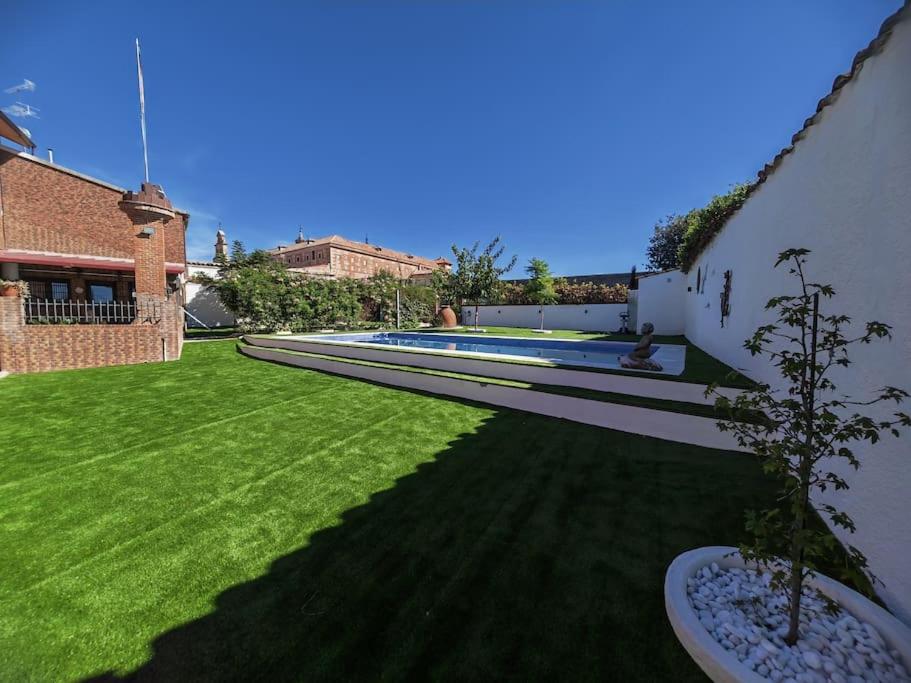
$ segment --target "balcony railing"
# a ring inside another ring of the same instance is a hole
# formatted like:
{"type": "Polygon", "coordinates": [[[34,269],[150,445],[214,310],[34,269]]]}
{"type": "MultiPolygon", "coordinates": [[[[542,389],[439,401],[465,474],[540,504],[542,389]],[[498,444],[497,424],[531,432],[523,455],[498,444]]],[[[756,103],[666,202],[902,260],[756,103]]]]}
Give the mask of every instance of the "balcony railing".
{"type": "Polygon", "coordinates": [[[161,318],[161,306],[159,302],[146,302],[140,305],[135,301],[88,301],[41,299],[29,298],[24,301],[25,323],[30,324],[131,324],[135,321],[151,323],[157,323],[161,318]]]}

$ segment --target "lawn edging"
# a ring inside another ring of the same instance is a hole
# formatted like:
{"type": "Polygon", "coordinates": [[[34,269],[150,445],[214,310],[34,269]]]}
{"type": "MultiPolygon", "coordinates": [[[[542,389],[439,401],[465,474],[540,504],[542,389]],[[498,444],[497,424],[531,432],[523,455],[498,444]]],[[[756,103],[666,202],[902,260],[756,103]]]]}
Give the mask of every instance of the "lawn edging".
{"type": "Polygon", "coordinates": [[[361,364],[297,353],[278,347],[253,343],[236,347],[241,354],[252,358],[364,380],[387,386],[446,396],[533,413],[644,436],[728,451],[741,451],[731,433],[718,431],[716,419],[628,405],[624,405],[485,382],[395,369],[361,364]]]}
{"type": "MultiPolygon", "coordinates": [[[[368,361],[525,382],[536,384],[562,386],[695,404],[712,405],[715,399],[705,396],[705,386],[700,384],[603,372],[591,372],[582,368],[571,369],[547,364],[513,362],[496,359],[484,359],[435,353],[423,353],[413,350],[386,350],[348,344],[329,344],[289,337],[280,338],[248,335],[242,339],[250,345],[368,361]]],[[[732,400],[740,394],[740,389],[719,388],[718,392],[732,400]]]]}

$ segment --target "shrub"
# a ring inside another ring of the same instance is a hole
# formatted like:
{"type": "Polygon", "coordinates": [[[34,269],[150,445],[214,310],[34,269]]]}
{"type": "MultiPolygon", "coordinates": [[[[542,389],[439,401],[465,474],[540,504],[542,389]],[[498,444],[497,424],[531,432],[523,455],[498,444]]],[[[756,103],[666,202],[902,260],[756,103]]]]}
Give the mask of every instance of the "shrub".
{"type": "Polygon", "coordinates": [[[743,183],[734,186],[728,193],[715,196],[705,207],[691,211],[686,218],[686,229],[679,253],[680,268],[687,273],[699,254],[722,228],[726,222],[743,204],[755,186],[753,183],[743,183]]]}

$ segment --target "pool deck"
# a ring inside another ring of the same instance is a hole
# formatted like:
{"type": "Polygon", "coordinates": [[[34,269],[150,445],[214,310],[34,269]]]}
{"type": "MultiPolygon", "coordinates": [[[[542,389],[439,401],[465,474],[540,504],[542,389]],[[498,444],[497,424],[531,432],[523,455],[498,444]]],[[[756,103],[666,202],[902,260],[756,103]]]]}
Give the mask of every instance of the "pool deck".
{"type": "MultiPolygon", "coordinates": [[[[326,344],[439,354],[460,357],[530,363],[535,364],[569,366],[601,370],[623,371],[618,362],[603,362],[569,358],[548,357],[477,350],[456,349],[454,344],[463,344],[473,346],[496,346],[495,342],[502,342],[501,348],[513,348],[564,349],[576,354],[587,352],[613,357],[632,350],[636,344],[629,342],[515,337],[495,335],[484,336],[450,333],[390,332],[386,333],[366,332],[323,334],[291,335],[283,338],[326,344]],[[447,349],[422,346],[397,345],[375,340],[378,335],[398,339],[411,339],[440,344],[447,344],[447,349]],[[615,347],[610,350],[605,350],[608,345],[615,347]]],[[[662,343],[653,345],[656,351],[653,358],[665,367],[662,371],[655,371],[654,375],[680,375],[684,372],[686,346],[662,343]]]]}
{"type": "MultiPolygon", "coordinates": [[[[654,378],[637,375],[626,375],[621,372],[595,372],[579,367],[572,369],[550,363],[526,359],[515,361],[486,354],[458,354],[420,349],[336,342],[328,343],[315,336],[281,336],[277,337],[252,335],[243,337],[250,344],[263,347],[279,348],[374,362],[382,362],[421,368],[542,384],[556,385],[674,401],[711,405],[715,399],[705,396],[705,385],[680,381],[661,380],[661,375],[656,373],[654,378]]],[[[736,388],[719,388],[717,392],[733,399],[742,392],[736,388]]]]}
{"type": "MultiPolygon", "coordinates": [[[[247,338],[249,343],[238,347],[241,353],[253,358],[370,381],[389,386],[485,403],[630,433],[711,448],[732,451],[743,451],[731,433],[718,431],[716,419],[549,393],[485,382],[483,376],[473,380],[346,362],[350,353],[336,359],[307,355],[307,349],[292,348],[302,344],[319,347],[316,352],[327,356],[327,345],[308,344],[295,339],[272,340],[261,338],[247,338]]],[[[594,375],[598,377],[646,383],[656,380],[618,377],[611,375],[594,375]]],[[[464,372],[465,359],[449,359],[458,361],[458,372],[464,372]]],[[[681,383],[663,382],[678,390],[681,383]]],[[[563,371],[572,375],[591,374],[577,371],[563,371]]],[[[382,362],[389,362],[388,352],[383,351],[382,362]]],[[[496,361],[479,361],[491,366],[496,361]]]]}

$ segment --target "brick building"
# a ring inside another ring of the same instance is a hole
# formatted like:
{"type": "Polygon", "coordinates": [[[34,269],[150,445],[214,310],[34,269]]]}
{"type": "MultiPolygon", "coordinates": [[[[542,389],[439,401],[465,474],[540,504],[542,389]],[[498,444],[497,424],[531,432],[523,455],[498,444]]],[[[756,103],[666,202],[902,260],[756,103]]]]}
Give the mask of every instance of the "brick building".
{"type": "MultiPolygon", "coordinates": [[[[189,215],[173,208],[159,186],[144,182],[139,193],[127,191],[13,148],[0,139],[0,278],[9,281],[25,281],[29,287],[29,297],[11,296],[9,287],[0,298],[0,371],[26,372],[179,359],[183,341],[183,320],[180,297],[180,275],[186,270],[185,233],[189,215]]],[[[15,126],[0,129],[0,136],[31,149],[31,141],[15,137],[15,126]]]]}
{"type": "Polygon", "coordinates": [[[419,282],[428,281],[432,272],[438,269],[450,270],[452,263],[441,257],[433,260],[363,242],[357,242],[335,235],[318,239],[307,239],[300,233],[293,245],[277,247],[269,250],[273,257],[284,262],[292,271],[323,277],[348,277],[361,279],[370,277],[384,271],[403,279],[409,278],[419,282]]]}

